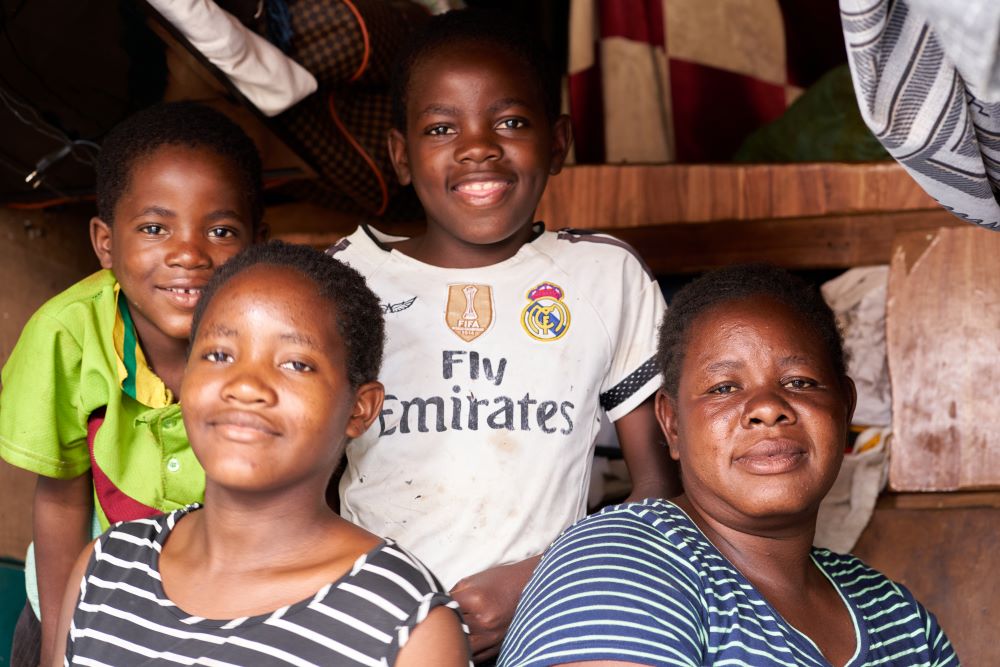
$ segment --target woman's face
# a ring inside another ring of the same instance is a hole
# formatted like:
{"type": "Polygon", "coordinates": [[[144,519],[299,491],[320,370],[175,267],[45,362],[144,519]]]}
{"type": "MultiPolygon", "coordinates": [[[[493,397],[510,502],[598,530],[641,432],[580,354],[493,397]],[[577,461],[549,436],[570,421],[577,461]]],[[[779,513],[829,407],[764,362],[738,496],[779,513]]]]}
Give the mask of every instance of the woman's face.
{"type": "Polygon", "coordinates": [[[680,461],[685,492],[692,503],[729,527],[748,529],[786,524],[789,519],[811,519],[839,471],[854,401],[853,382],[838,376],[826,350],[811,326],[789,307],[763,295],[721,303],[698,316],[689,328],[676,401],[662,394],[657,397],[657,415],[670,443],[671,456],[680,461]]]}

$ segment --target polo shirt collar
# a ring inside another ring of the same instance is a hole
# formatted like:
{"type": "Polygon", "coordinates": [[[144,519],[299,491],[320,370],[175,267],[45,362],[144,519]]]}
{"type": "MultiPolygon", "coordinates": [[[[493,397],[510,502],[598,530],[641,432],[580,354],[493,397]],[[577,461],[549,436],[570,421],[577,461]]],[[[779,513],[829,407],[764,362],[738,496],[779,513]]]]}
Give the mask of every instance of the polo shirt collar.
{"type": "Polygon", "coordinates": [[[122,298],[120,284],[116,282],[114,286],[115,299],[117,303],[113,334],[119,382],[123,393],[143,404],[152,408],[161,408],[173,403],[173,394],[149,366],[142,350],[128,306],[127,299],[122,298]]]}

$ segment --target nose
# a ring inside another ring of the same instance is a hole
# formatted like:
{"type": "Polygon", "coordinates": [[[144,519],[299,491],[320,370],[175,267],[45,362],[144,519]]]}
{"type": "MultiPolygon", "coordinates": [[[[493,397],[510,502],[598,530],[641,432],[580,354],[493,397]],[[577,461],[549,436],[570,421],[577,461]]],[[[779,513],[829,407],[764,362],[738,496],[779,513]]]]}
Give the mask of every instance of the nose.
{"type": "Polygon", "coordinates": [[[489,128],[477,129],[466,129],[460,136],[456,146],[455,159],[460,162],[482,163],[491,160],[499,160],[503,155],[503,149],[497,140],[494,132],[489,128]]]}
{"type": "Polygon", "coordinates": [[[177,232],[170,241],[170,246],[165,259],[168,266],[178,267],[190,270],[208,268],[212,267],[212,258],[208,251],[209,240],[199,233],[189,233],[177,232]]]}
{"type": "Polygon", "coordinates": [[[276,393],[264,373],[260,372],[261,364],[236,362],[231,368],[227,379],[222,389],[223,399],[229,402],[233,402],[248,406],[253,405],[264,407],[273,405],[276,400],[276,393]]]}
{"type": "Polygon", "coordinates": [[[793,408],[778,391],[770,388],[762,388],[748,396],[743,409],[742,424],[746,429],[758,426],[792,425],[796,423],[797,416],[793,408]]]}

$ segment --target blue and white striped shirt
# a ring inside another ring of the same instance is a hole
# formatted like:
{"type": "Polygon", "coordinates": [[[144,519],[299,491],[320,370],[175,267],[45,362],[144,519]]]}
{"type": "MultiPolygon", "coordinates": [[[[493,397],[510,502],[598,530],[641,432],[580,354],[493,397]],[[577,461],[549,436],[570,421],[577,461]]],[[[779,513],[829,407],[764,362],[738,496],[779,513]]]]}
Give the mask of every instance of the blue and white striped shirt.
{"type": "MultiPolygon", "coordinates": [[[[617,660],[652,666],[740,665],[767,666],[790,665],[829,666],[817,645],[783,619],[748,580],[713,545],[682,510],[669,501],[651,500],[611,507],[570,527],[548,550],[523,595],[498,663],[499,667],[536,667],[588,660],[617,660]]],[[[848,667],[883,665],[894,667],[959,665],[954,650],[933,616],[908,591],[854,557],[813,548],[812,559],[844,598],[853,620],[857,650],[848,667]]]]}

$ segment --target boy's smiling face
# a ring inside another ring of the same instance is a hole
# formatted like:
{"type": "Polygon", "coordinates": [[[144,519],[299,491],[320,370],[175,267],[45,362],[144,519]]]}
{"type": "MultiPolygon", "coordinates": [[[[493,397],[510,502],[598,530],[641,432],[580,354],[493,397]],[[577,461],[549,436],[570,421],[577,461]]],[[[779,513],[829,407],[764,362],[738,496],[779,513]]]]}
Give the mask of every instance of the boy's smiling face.
{"type": "Polygon", "coordinates": [[[217,268],[253,240],[252,215],[240,181],[228,160],[210,149],[166,144],[139,160],[131,168],[129,184],[116,205],[113,225],[94,217],[91,223],[92,241],[102,266],[113,270],[125,297],[143,345],[155,349],[158,343],[170,339],[185,340],[189,337],[194,308],[204,286],[217,268]]]}
{"type": "Polygon", "coordinates": [[[569,119],[561,116],[554,124],[547,117],[540,84],[532,79],[529,68],[515,56],[488,44],[464,43],[441,47],[415,63],[407,87],[407,133],[392,130],[389,139],[390,154],[401,183],[412,183],[427,214],[427,235],[443,256],[481,253],[486,246],[500,251],[500,255],[512,256],[530,237],[534,213],[550,174],[559,173],[570,144],[569,119]]]}

